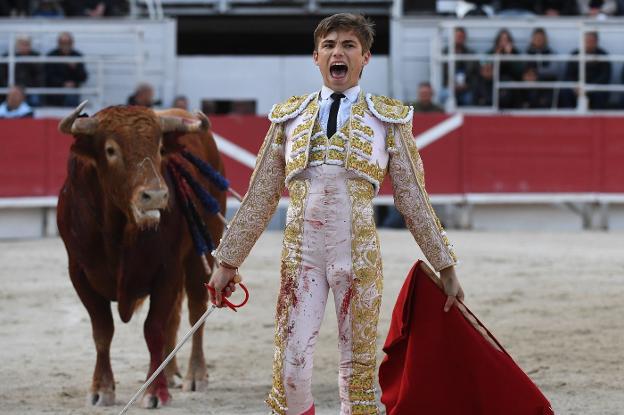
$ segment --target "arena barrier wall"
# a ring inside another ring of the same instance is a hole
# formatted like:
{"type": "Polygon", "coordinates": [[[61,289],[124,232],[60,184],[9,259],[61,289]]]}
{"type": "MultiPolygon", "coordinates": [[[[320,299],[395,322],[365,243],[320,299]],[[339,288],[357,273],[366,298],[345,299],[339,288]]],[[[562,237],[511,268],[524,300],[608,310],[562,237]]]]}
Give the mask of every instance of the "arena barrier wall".
{"type": "MultiPolygon", "coordinates": [[[[462,125],[422,148],[421,153],[425,167],[427,189],[434,203],[448,208],[440,213],[448,227],[482,229],[624,229],[624,133],[624,119],[606,116],[598,117],[570,116],[560,117],[464,115],[462,125]]],[[[0,120],[0,237],[55,235],[54,207],[66,173],[66,163],[72,138],[57,131],[57,119],[30,119],[26,120],[0,120]]],[[[226,174],[234,189],[241,193],[246,192],[255,157],[270,123],[264,116],[211,116],[214,133],[225,159],[226,174]]],[[[414,120],[413,134],[417,137],[450,117],[443,114],[416,114],[414,120]]],[[[392,204],[390,180],[386,180],[376,201],[381,205],[392,204]]],[[[285,217],[283,211],[275,217],[273,226],[278,228],[285,217]]],[[[235,210],[237,203],[232,200],[228,207],[235,210]]]]}
{"type": "MultiPolygon", "coordinates": [[[[613,117],[539,117],[517,116],[465,116],[463,125],[420,151],[426,170],[427,191],[432,195],[600,193],[624,194],[624,119],[613,117]]],[[[57,120],[45,119],[28,120],[0,120],[2,149],[0,153],[0,197],[29,197],[58,195],[66,173],[66,162],[72,138],[57,132],[57,120]]],[[[251,155],[256,155],[270,122],[264,118],[255,116],[212,116],[213,130],[221,137],[251,155]]],[[[235,189],[242,193],[246,191],[252,167],[224,154],[227,175],[235,189]]],[[[448,117],[441,114],[415,116],[413,133],[417,135],[434,126],[448,117]]],[[[387,179],[382,188],[381,195],[391,195],[390,183],[387,179]]]]}

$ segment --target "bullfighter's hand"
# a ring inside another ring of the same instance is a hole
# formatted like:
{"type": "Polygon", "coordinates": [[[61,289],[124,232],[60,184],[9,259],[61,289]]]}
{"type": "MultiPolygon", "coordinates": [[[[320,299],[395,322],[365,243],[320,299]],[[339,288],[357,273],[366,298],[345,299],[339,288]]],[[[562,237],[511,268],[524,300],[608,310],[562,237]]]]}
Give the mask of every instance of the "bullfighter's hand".
{"type": "Polygon", "coordinates": [[[235,285],[241,281],[237,268],[230,268],[222,266],[219,266],[210,278],[209,285],[215,289],[215,294],[213,295],[209,290],[210,301],[218,307],[224,307],[222,300],[223,297],[230,297],[232,293],[236,290],[235,285]]]}
{"type": "Polygon", "coordinates": [[[447,296],[447,299],[444,306],[444,311],[448,312],[453,305],[457,300],[463,301],[464,297],[464,293],[462,288],[458,280],[456,275],[454,265],[449,267],[445,268],[440,271],[441,278],[443,285],[444,291],[447,296]]]}

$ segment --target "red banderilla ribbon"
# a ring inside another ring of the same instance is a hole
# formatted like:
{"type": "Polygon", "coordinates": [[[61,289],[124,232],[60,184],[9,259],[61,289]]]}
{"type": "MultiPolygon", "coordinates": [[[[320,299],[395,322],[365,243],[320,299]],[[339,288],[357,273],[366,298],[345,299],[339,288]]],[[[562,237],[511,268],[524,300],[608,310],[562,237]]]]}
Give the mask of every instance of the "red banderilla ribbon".
{"type": "MultiPolygon", "coordinates": [[[[234,304],[228,300],[225,296],[222,296],[222,302],[228,307],[235,312],[237,312],[237,308],[243,307],[248,301],[249,297],[249,293],[247,287],[241,282],[239,282],[240,287],[241,287],[245,294],[244,300],[239,304],[234,304]]],[[[210,292],[213,296],[216,296],[216,290],[207,283],[204,283],[205,286],[210,292]]]]}

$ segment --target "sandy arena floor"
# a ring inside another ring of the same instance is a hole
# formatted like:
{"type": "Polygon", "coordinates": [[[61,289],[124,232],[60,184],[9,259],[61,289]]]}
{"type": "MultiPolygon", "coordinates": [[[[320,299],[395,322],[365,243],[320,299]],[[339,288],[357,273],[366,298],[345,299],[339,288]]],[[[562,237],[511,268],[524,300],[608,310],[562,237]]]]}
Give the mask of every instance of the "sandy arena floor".
{"type": "MultiPolygon", "coordinates": [[[[549,398],[558,414],[599,415],[624,415],[624,233],[563,233],[555,234],[450,232],[461,261],[459,275],[467,295],[466,303],[478,315],[549,398]]],[[[142,333],[142,325],[147,309],[147,303],[129,324],[122,324],[116,314],[116,331],[112,349],[112,361],[117,383],[116,406],[104,409],[87,407],[84,402],[95,359],[88,316],[71,286],[66,270],[66,254],[59,238],[27,241],[0,242],[0,349],[3,356],[0,383],[0,414],[117,414],[145,378],[148,356],[142,333]]],[[[161,414],[266,414],[263,399],[270,386],[274,305],[278,284],[278,261],[281,233],[265,233],[242,270],[251,292],[251,303],[237,314],[221,310],[210,317],[207,324],[205,349],[210,370],[210,386],[207,392],[190,394],[174,389],[172,404],[154,413],[161,414]]],[[[421,255],[407,231],[382,231],[381,235],[385,272],[385,292],[378,340],[380,355],[395,298],[412,261],[421,255]]],[[[337,414],[337,351],[335,314],[330,300],[316,353],[314,391],[319,415],[337,414]]],[[[183,347],[179,363],[184,371],[190,347],[183,347]]],[[[129,413],[147,413],[135,406],[129,413]]]]}

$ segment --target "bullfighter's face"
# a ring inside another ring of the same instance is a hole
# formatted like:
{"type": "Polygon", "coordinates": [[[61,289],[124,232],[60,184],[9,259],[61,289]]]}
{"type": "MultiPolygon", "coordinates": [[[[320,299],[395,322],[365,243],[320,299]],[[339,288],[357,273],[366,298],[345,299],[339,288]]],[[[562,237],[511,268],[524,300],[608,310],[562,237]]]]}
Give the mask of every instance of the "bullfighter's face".
{"type": "Polygon", "coordinates": [[[342,92],[358,84],[364,67],[369,62],[371,55],[370,51],[364,52],[361,43],[353,31],[332,31],[318,40],[317,47],[313,54],[314,62],[318,66],[323,78],[324,85],[336,92],[342,92]]]}

